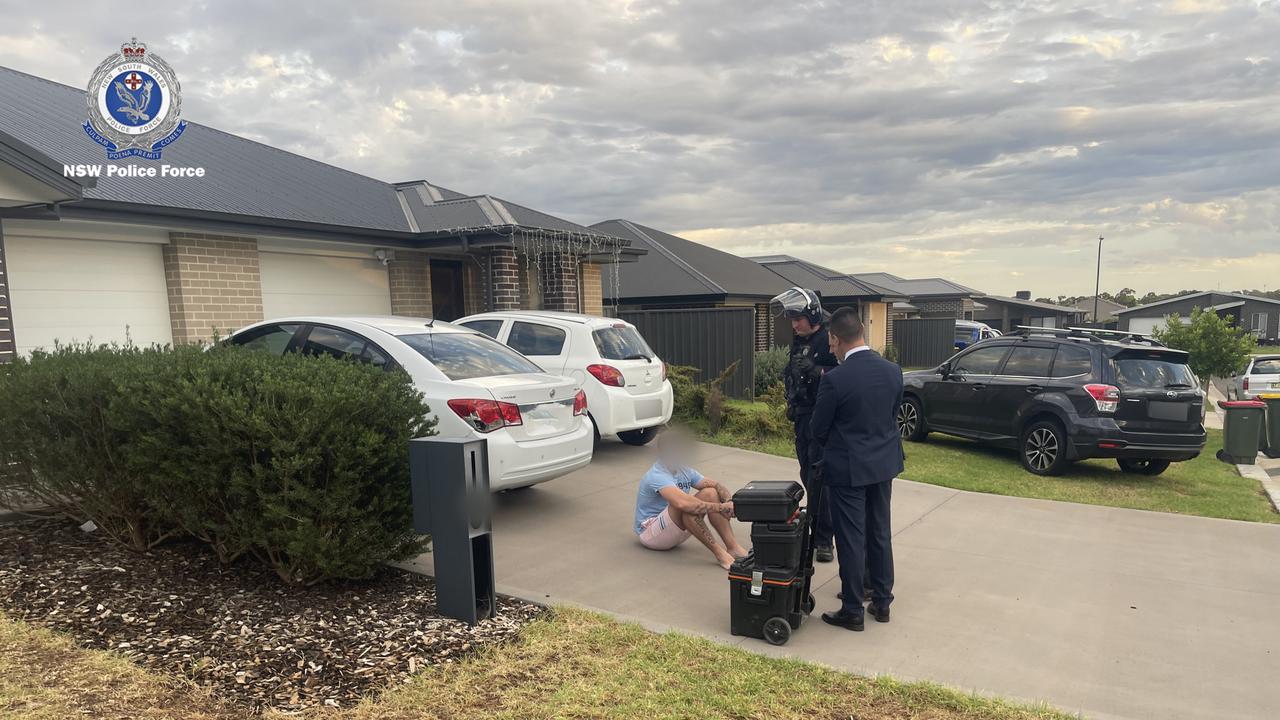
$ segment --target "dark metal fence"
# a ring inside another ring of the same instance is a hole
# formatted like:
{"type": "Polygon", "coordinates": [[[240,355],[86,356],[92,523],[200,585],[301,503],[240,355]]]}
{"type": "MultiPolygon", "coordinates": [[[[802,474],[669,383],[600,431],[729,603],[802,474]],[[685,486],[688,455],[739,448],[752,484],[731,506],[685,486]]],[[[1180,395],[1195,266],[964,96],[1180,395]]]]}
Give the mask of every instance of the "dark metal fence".
{"type": "Polygon", "coordinates": [[[720,308],[624,311],[618,314],[619,318],[635,325],[657,355],[669,364],[700,368],[699,381],[711,380],[736,360],[740,363],[738,369],[722,387],[727,396],[744,399],[752,399],[754,383],[755,308],[720,308]]]}
{"type": "Polygon", "coordinates": [[[954,354],[956,325],[955,318],[932,318],[928,319],[898,319],[893,322],[893,342],[898,354],[898,363],[905,368],[915,368],[932,367],[940,364],[954,354]]]}

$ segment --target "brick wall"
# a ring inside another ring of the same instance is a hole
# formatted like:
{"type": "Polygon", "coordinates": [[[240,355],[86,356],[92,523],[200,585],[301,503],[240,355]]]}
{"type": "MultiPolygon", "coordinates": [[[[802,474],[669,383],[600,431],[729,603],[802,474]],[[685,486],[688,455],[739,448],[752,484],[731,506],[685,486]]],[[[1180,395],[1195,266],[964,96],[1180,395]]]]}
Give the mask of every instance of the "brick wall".
{"type": "Polygon", "coordinates": [[[397,250],[394,258],[388,265],[389,284],[392,314],[413,317],[432,317],[432,302],[429,258],[424,254],[397,250]]]}
{"type": "Polygon", "coordinates": [[[601,265],[589,263],[582,263],[581,268],[580,299],[581,312],[589,315],[604,316],[602,276],[603,269],[601,265]]]}
{"type": "Polygon", "coordinates": [[[225,335],[243,326],[263,319],[262,299],[257,241],[252,238],[176,232],[170,234],[170,243],[162,249],[174,344],[206,341],[216,334],[225,335]]]}
{"type": "Polygon", "coordinates": [[[963,320],[964,304],[961,299],[945,299],[943,300],[927,300],[911,301],[918,309],[920,317],[932,318],[943,317],[952,317],[963,320]]]}
{"type": "Polygon", "coordinates": [[[2,221],[0,221],[0,362],[6,362],[12,360],[15,354],[15,340],[13,332],[12,317],[9,299],[9,293],[2,221]]]}
{"type": "Polygon", "coordinates": [[[578,263],[573,255],[561,253],[547,253],[542,255],[538,264],[542,294],[542,309],[549,310],[578,312],[578,263]]]}
{"type": "Polygon", "coordinates": [[[773,318],[768,304],[755,304],[755,351],[762,351],[770,349],[774,338],[773,318]]]}
{"type": "Polygon", "coordinates": [[[488,280],[492,290],[493,305],[490,309],[495,311],[520,309],[520,290],[518,261],[515,249],[511,247],[495,247],[490,252],[489,266],[493,275],[488,280]]]}

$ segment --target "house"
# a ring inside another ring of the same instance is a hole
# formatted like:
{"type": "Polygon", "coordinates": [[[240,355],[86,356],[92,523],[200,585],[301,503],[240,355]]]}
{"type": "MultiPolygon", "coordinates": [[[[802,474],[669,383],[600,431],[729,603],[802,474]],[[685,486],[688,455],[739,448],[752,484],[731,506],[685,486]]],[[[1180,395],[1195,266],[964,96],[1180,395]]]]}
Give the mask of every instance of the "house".
{"type": "Polygon", "coordinates": [[[1017,291],[1014,297],[983,294],[975,296],[974,300],[979,306],[973,313],[973,320],[984,323],[1003,332],[1009,332],[1020,326],[1053,327],[1064,327],[1081,324],[1084,312],[1072,307],[1044,303],[1031,300],[1031,291],[1017,291]]]}
{"type": "Polygon", "coordinates": [[[772,342],[773,326],[768,304],[771,298],[791,287],[786,281],[750,260],[628,220],[616,219],[596,223],[590,227],[595,231],[629,240],[632,248],[648,251],[638,261],[618,265],[616,275],[607,272],[603,279],[605,304],[616,307],[617,311],[727,307],[752,307],[755,311],[755,346],[757,350],[767,349],[772,342]]]}
{"type": "Polygon", "coordinates": [[[1070,306],[1084,313],[1082,317],[1084,322],[1089,323],[1109,324],[1115,322],[1117,313],[1128,308],[1124,305],[1101,297],[1096,297],[1096,305],[1098,318],[1094,319],[1095,301],[1095,296],[1081,298],[1070,306]]]}
{"type": "Polygon", "coordinates": [[[1223,317],[1230,317],[1233,326],[1248,329],[1261,341],[1274,342],[1280,339],[1280,300],[1231,292],[1206,291],[1198,292],[1122,310],[1117,313],[1119,329],[1146,334],[1165,325],[1169,316],[1176,314],[1184,318],[1189,317],[1195,307],[1214,312],[1223,317]]]}
{"type": "MultiPolygon", "coordinates": [[[[905,300],[902,296],[862,281],[854,276],[787,255],[774,255],[750,258],[786,281],[787,286],[798,286],[814,290],[820,295],[825,309],[831,311],[843,306],[856,307],[866,328],[868,344],[880,352],[892,343],[892,322],[890,310],[893,303],[905,300]]],[[[790,344],[791,334],[789,326],[780,323],[774,334],[778,344],[790,344]]]]}
{"type": "Polygon", "coordinates": [[[132,341],[138,344],[199,342],[262,319],[296,314],[367,313],[430,316],[446,320],[484,309],[537,308],[602,312],[602,268],[643,254],[626,240],[489,195],[466,195],[422,180],[391,184],[191,122],[180,140],[164,149],[163,166],[204,168],[204,177],[138,177],[119,170],[156,171],[159,161],[105,162],[104,151],[81,130],[86,114],[85,91],[0,67],[0,359],[63,341],[132,341]],[[98,166],[101,176],[77,182],[64,176],[64,165],[98,166]]]}
{"type": "Polygon", "coordinates": [[[975,308],[974,298],[980,292],[955,282],[936,277],[929,278],[907,279],[886,272],[854,273],[853,278],[865,284],[882,289],[887,293],[903,297],[890,308],[893,318],[941,318],[972,319],[975,308]]]}

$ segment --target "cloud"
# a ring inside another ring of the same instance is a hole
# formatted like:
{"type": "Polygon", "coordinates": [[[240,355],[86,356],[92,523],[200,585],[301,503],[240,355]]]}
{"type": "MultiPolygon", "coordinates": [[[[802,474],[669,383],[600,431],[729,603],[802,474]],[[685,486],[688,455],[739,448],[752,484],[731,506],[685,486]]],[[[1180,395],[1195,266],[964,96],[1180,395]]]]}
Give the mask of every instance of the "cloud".
{"type": "MultiPolygon", "coordinates": [[[[465,191],[493,193],[581,221],[624,216],[738,252],[792,252],[838,268],[948,277],[1000,294],[1031,287],[1037,295],[1083,294],[1092,288],[1095,238],[1105,235],[1103,283],[1164,291],[1206,284],[1215,277],[1227,285],[1276,285],[1280,189],[1280,67],[1273,44],[1280,31],[1280,5],[1273,1],[1178,0],[1163,3],[1003,2],[912,0],[890,4],[804,2],[782,6],[760,0],[567,0],[550,4],[510,0],[275,3],[174,1],[131,3],[130,13],[147,19],[145,40],[175,66],[183,83],[185,117],[387,180],[423,178],[465,191]]],[[[123,41],[118,7],[0,0],[0,63],[80,87],[106,53],[123,41]]]]}

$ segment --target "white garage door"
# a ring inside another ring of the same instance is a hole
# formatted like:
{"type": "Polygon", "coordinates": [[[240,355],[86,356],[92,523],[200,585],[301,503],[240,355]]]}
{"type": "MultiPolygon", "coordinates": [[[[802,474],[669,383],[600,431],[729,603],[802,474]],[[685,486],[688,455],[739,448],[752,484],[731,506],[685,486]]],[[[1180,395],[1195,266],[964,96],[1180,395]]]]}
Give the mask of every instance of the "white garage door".
{"type": "Polygon", "coordinates": [[[161,245],[157,244],[5,236],[16,348],[23,354],[39,347],[52,348],[55,342],[92,341],[96,343],[124,342],[128,337],[136,346],[171,343],[172,338],[161,245]]]}
{"type": "Polygon", "coordinates": [[[1165,326],[1167,321],[1166,318],[1132,318],[1129,322],[1129,331],[1142,334],[1151,334],[1155,328],[1165,326]]]}
{"type": "Polygon", "coordinates": [[[325,314],[334,315],[367,314],[389,315],[391,311],[388,272],[382,263],[373,259],[270,252],[260,252],[260,264],[264,319],[288,316],[325,314]]]}

